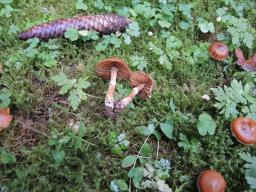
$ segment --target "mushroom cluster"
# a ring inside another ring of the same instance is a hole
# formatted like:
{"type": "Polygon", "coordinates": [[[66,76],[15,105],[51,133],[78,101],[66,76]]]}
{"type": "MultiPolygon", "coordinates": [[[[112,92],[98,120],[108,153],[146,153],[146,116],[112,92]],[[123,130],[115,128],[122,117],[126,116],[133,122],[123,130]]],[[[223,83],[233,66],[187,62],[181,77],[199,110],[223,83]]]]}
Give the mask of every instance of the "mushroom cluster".
{"type": "Polygon", "coordinates": [[[105,80],[109,80],[109,87],[105,97],[105,113],[107,117],[114,118],[131,102],[136,95],[143,99],[146,99],[151,97],[154,82],[150,75],[143,72],[132,72],[124,61],[119,58],[115,57],[111,57],[103,60],[96,64],[96,74],[100,77],[105,80]],[[126,97],[120,100],[115,102],[114,98],[114,94],[116,85],[116,78],[122,79],[129,80],[129,84],[132,89],[131,93],[126,97]]]}

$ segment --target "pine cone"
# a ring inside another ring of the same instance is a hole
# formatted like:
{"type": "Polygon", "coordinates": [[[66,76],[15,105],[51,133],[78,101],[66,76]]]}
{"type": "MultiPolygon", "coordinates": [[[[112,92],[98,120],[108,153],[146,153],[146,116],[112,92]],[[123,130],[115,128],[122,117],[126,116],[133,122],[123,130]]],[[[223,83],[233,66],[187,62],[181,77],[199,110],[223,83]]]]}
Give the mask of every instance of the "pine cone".
{"type": "Polygon", "coordinates": [[[70,18],[57,20],[55,21],[49,22],[39,25],[34,26],[23,32],[19,34],[19,39],[24,40],[26,40],[32,38],[36,38],[36,37],[42,40],[47,40],[51,38],[56,38],[63,37],[65,32],[69,28],[74,28],[78,30],[86,30],[90,31],[94,30],[100,33],[101,34],[108,34],[119,31],[123,31],[128,25],[131,21],[127,18],[119,15],[111,14],[104,14],[100,15],[82,16],[81,16],[70,18]]]}

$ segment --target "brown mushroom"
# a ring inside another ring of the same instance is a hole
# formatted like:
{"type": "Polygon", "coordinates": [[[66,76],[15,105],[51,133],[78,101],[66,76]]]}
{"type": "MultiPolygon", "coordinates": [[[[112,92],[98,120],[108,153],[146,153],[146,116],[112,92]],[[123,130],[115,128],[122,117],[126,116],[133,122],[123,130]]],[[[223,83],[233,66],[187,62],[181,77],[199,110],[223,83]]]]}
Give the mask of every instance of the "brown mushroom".
{"type": "Polygon", "coordinates": [[[152,78],[147,74],[142,72],[136,71],[138,72],[135,72],[131,73],[129,81],[130,81],[130,87],[133,88],[132,92],[126,97],[119,101],[115,103],[114,111],[117,113],[118,113],[124,109],[133,99],[136,95],[137,95],[143,99],[146,99],[151,97],[153,86],[154,83],[152,78]]]}
{"type": "Polygon", "coordinates": [[[8,127],[12,119],[12,116],[10,114],[10,109],[8,108],[4,108],[6,109],[0,109],[0,131],[1,131],[8,127]]]}
{"type": "Polygon", "coordinates": [[[244,55],[241,49],[240,48],[236,48],[235,54],[237,58],[238,59],[236,63],[244,70],[247,71],[256,71],[256,54],[253,55],[253,56],[246,60],[244,57],[244,55]]]}
{"type": "Polygon", "coordinates": [[[252,119],[240,117],[233,120],[232,121],[230,125],[230,126],[232,133],[239,142],[243,144],[248,145],[256,144],[256,121],[252,119]]]}
{"type": "Polygon", "coordinates": [[[119,78],[129,79],[130,75],[130,70],[128,66],[125,62],[118,58],[114,57],[110,58],[108,58],[101,61],[96,65],[96,74],[100,77],[106,80],[110,80],[109,86],[105,99],[105,105],[106,113],[109,117],[110,116],[112,111],[113,111],[114,105],[114,95],[116,83],[116,79],[119,78]]]}
{"type": "Polygon", "coordinates": [[[228,48],[224,43],[220,42],[215,42],[211,44],[208,50],[211,58],[212,58],[219,61],[223,61],[229,56],[228,53],[228,48]]]}
{"type": "Polygon", "coordinates": [[[199,192],[225,192],[225,189],[227,186],[226,182],[223,176],[219,173],[213,170],[206,170],[202,172],[201,172],[198,178],[197,183],[198,188],[199,192]]]}

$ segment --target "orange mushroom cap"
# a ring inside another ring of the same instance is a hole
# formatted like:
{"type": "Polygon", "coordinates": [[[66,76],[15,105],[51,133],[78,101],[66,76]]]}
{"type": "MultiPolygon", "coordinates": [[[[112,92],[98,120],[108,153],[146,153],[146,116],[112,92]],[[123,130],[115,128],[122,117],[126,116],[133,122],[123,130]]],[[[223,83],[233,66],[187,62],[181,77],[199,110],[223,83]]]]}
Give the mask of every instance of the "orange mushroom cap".
{"type": "Polygon", "coordinates": [[[225,189],[227,186],[226,182],[223,176],[219,173],[213,170],[206,170],[202,172],[201,172],[198,178],[197,182],[198,190],[201,192],[225,192],[225,189]]]}
{"type": "Polygon", "coordinates": [[[96,64],[96,74],[100,77],[106,80],[109,80],[111,77],[111,71],[112,67],[114,67],[118,69],[117,73],[117,77],[119,78],[123,78],[128,80],[130,76],[130,70],[128,66],[124,61],[120,59],[115,57],[111,57],[103,60],[96,64]]]}
{"type": "Polygon", "coordinates": [[[247,145],[249,145],[256,144],[256,121],[252,119],[240,117],[233,120],[232,121],[230,125],[230,126],[232,133],[240,143],[247,145]]]}
{"type": "Polygon", "coordinates": [[[138,93],[138,96],[142,98],[142,99],[146,99],[151,97],[153,87],[154,83],[153,79],[147,74],[143,72],[138,71],[136,72],[131,73],[130,78],[130,87],[133,88],[138,86],[142,84],[144,84],[144,86],[142,90],[138,93]]]}
{"type": "Polygon", "coordinates": [[[219,61],[224,61],[228,56],[228,48],[224,43],[220,42],[215,42],[211,44],[208,50],[211,58],[212,58],[219,61]]]}
{"type": "Polygon", "coordinates": [[[6,109],[0,109],[0,131],[1,131],[9,126],[10,123],[12,119],[12,116],[8,114],[10,114],[10,109],[8,108],[4,108],[6,109]]]}

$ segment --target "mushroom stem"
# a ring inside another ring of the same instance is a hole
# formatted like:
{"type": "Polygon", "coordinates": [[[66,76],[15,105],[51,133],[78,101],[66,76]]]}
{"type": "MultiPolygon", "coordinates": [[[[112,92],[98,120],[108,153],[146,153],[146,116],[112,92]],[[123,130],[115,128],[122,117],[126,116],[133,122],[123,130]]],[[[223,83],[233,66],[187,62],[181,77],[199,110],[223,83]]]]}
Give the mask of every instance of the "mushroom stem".
{"type": "Polygon", "coordinates": [[[242,65],[243,64],[245,60],[242,50],[239,48],[238,47],[235,51],[235,54],[238,60],[237,59],[237,64],[240,65],[242,65]]]}
{"type": "Polygon", "coordinates": [[[105,99],[105,106],[106,108],[110,108],[113,109],[114,107],[114,95],[116,83],[117,73],[118,69],[116,67],[112,67],[111,70],[111,76],[109,86],[105,99]]]}
{"type": "Polygon", "coordinates": [[[137,87],[133,88],[132,92],[126,97],[119,101],[115,104],[115,109],[114,109],[116,113],[118,113],[122,111],[133,99],[144,87],[145,85],[143,84],[138,85],[137,87]]]}

